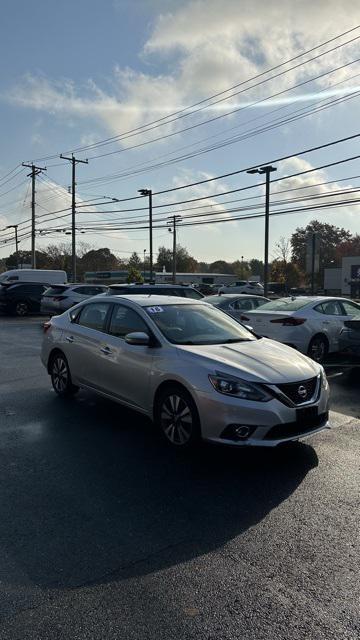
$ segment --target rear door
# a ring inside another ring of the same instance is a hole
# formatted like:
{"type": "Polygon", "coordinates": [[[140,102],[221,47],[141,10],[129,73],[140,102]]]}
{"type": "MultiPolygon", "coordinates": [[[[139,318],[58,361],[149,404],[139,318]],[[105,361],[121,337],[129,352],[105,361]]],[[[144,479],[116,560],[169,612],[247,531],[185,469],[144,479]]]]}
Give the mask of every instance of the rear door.
{"type": "Polygon", "coordinates": [[[104,302],[102,297],[100,302],[90,302],[82,307],[80,313],[76,316],[76,321],[71,323],[63,333],[63,342],[64,350],[68,360],[71,372],[78,382],[82,383],[100,390],[103,390],[102,378],[99,369],[99,364],[102,354],[101,350],[106,336],[106,327],[112,304],[111,302],[104,302]]]}
{"type": "Polygon", "coordinates": [[[348,317],[345,312],[340,300],[328,300],[314,307],[314,311],[319,313],[320,315],[319,319],[321,323],[321,328],[328,338],[329,339],[330,351],[338,351],[340,333],[343,326],[344,320],[348,317]]]}

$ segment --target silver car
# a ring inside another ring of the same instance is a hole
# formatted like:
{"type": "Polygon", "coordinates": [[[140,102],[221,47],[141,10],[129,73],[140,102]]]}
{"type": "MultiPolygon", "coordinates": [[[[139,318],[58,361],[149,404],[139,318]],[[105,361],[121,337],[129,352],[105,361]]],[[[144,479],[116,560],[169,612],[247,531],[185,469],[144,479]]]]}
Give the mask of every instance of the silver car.
{"type": "Polygon", "coordinates": [[[329,392],[328,383],[322,366],[280,343],[257,337],[236,321],[210,305],[202,302],[167,296],[141,296],[137,295],[94,298],[45,323],[42,350],[42,361],[51,377],[54,390],[61,396],[73,395],[82,386],[139,411],[154,420],[169,443],[177,447],[188,447],[201,438],[210,442],[237,445],[254,445],[272,447],[286,441],[292,441],[324,429],[328,424],[329,392]]]}
{"type": "Polygon", "coordinates": [[[240,281],[236,281],[228,285],[223,285],[218,289],[218,293],[242,293],[258,295],[264,295],[264,289],[262,284],[255,281],[250,281],[242,280],[240,281]]]}
{"type": "Polygon", "coordinates": [[[54,285],[46,289],[42,296],[40,308],[41,313],[48,315],[56,315],[91,297],[108,292],[108,287],[100,285],[74,284],[68,284],[66,285],[54,285]]]}
{"type": "Polygon", "coordinates": [[[206,302],[220,309],[240,321],[245,320],[244,313],[253,310],[255,310],[271,300],[262,296],[242,294],[223,294],[221,295],[216,295],[208,296],[202,299],[203,302],[206,302]]]}

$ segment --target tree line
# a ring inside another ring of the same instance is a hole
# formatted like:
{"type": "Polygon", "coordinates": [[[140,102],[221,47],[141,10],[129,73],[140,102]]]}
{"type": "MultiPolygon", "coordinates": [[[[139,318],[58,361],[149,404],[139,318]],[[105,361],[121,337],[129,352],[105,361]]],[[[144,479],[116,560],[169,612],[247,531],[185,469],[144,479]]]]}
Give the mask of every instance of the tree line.
{"type": "MultiPolygon", "coordinates": [[[[309,277],[306,273],[306,250],[307,238],[313,233],[317,233],[320,240],[320,268],[317,277],[317,285],[322,286],[324,268],[341,266],[341,258],[347,256],[360,256],[360,234],[353,235],[346,229],[314,220],[305,227],[298,227],[289,239],[281,238],[276,244],[270,270],[270,281],[285,282],[290,288],[307,284],[309,277]]],[[[108,248],[94,248],[83,242],[77,246],[77,267],[78,279],[82,280],[85,272],[123,270],[129,271],[129,281],[141,280],[143,272],[149,269],[148,255],[145,260],[135,252],[127,259],[119,258],[108,248]]],[[[217,260],[210,262],[199,261],[188,253],[187,249],[178,244],[176,260],[178,272],[234,274],[238,279],[247,279],[251,276],[263,276],[264,262],[255,258],[244,260],[242,256],[236,261],[217,260]]],[[[36,253],[37,269],[60,269],[71,273],[71,245],[66,243],[50,244],[36,253]]],[[[19,251],[17,256],[15,252],[0,261],[0,271],[32,262],[30,251],[19,251]]],[[[170,248],[159,246],[154,270],[171,272],[173,256],[170,248]]]]}

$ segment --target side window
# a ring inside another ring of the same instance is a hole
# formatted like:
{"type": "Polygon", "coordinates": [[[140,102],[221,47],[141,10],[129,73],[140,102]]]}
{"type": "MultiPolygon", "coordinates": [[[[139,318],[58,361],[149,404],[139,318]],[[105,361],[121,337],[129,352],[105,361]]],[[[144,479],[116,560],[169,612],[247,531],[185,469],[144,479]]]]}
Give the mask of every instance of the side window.
{"type": "Polygon", "coordinates": [[[95,295],[91,292],[93,291],[93,287],[80,286],[73,289],[74,292],[81,295],[89,295],[87,296],[95,295]]]}
{"type": "Polygon", "coordinates": [[[233,303],[233,305],[234,309],[239,310],[252,310],[253,308],[252,301],[249,299],[246,299],[242,300],[238,300],[233,303]]]}
{"type": "Polygon", "coordinates": [[[115,304],[110,321],[109,333],[115,336],[123,338],[129,333],[134,332],[142,332],[149,333],[149,329],[141,317],[131,308],[121,305],[115,304]]]}
{"type": "Polygon", "coordinates": [[[314,306],[314,310],[318,312],[319,313],[323,313],[321,314],[325,313],[324,309],[324,305],[322,304],[320,304],[315,307],[314,306]]]}
{"type": "Polygon", "coordinates": [[[344,310],[344,314],[347,315],[351,316],[360,317],[360,306],[356,305],[351,302],[346,302],[342,301],[342,306],[344,310]]]}
{"type": "MultiPolygon", "coordinates": [[[[322,309],[321,313],[325,314],[326,315],[339,316],[343,315],[343,312],[340,303],[336,301],[329,301],[321,304],[322,309]]],[[[318,310],[318,308],[315,309],[318,310]]]]}
{"type": "Polygon", "coordinates": [[[196,290],[190,287],[183,290],[185,297],[198,300],[202,298],[202,295],[196,290]]]}
{"type": "Polygon", "coordinates": [[[83,326],[100,331],[104,331],[105,327],[106,318],[110,305],[107,303],[93,303],[83,307],[81,311],[77,321],[79,325],[83,326]]]}

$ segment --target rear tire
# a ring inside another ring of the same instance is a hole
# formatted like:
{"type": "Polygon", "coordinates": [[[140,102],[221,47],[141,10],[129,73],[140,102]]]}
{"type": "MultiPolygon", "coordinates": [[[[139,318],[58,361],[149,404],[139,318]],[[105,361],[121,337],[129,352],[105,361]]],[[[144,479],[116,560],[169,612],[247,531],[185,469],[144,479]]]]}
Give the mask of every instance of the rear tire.
{"type": "Polygon", "coordinates": [[[64,354],[58,352],[52,357],[49,368],[53,389],[61,397],[70,397],[79,391],[79,387],[72,384],[71,374],[68,363],[64,354]]]}
{"type": "Polygon", "coordinates": [[[200,440],[201,434],[199,417],[196,405],[190,394],[183,387],[174,385],[166,388],[161,392],[156,400],[155,409],[155,421],[167,443],[175,448],[182,449],[189,449],[195,446],[200,440]]]}
{"type": "Polygon", "coordinates": [[[16,316],[21,317],[28,315],[29,309],[28,302],[24,301],[19,300],[21,301],[16,302],[14,308],[14,312],[16,316]]]}
{"type": "Polygon", "coordinates": [[[323,363],[327,355],[329,347],[328,342],[325,336],[321,335],[315,335],[311,340],[308,349],[307,355],[315,361],[319,363],[323,363]]]}

